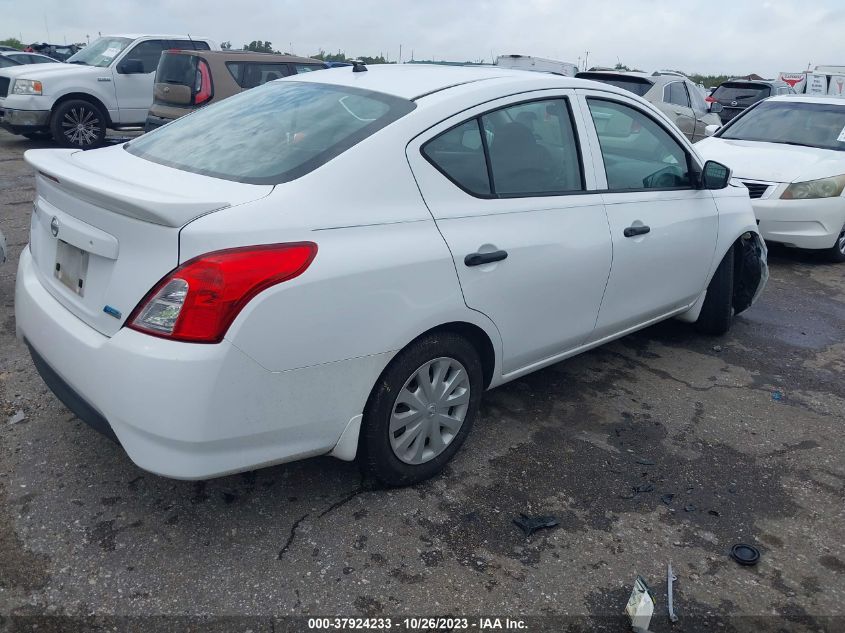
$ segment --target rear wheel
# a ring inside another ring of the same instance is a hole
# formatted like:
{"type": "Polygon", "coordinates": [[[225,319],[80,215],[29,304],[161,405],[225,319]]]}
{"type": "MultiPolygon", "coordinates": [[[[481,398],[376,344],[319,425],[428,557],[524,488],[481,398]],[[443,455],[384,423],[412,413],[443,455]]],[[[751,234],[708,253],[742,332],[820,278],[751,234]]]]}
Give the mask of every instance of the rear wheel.
{"type": "Polygon", "coordinates": [[[698,331],[705,334],[718,335],[726,333],[730,328],[733,316],[734,254],[734,247],[732,246],[725,255],[707,288],[704,304],[695,326],[698,331]]]}
{"type": "Polygon", "coordinates": [[[478,353],[466,339],[450,332],[430,334],[416,341],[397,355],[379,379],[370,396],[365,411],[359,446],[359,458],[364,471],[388,486],[410,485],[429,478],[438,473],[457,452],[471,429],[479,408],[483,386],[482,368],[478,353]]]}
{"type": "Polygon", "coordinates": [[[833,246],[827,251],[827,258],[831,261],[837,263],[845,262],[845,228],[844,226],[833,246]]]}
{"type": "Polygon", "coordinates": [[[107,121],[106,116],[99,107],[89,101],[81,100],[70,100],[60,104],[54,109],[51,119],[51,129],[54,140],[61,146],[69,148],[88,149],[97,147],[102,144],[105,138],[107,121]]]}

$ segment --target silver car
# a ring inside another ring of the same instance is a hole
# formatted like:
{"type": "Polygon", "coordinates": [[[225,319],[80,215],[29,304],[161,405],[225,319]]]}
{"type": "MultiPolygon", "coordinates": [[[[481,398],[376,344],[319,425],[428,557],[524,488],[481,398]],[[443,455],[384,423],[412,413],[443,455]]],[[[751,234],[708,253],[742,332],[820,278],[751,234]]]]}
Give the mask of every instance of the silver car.
{"type": "Polygon", "coordinates": [[[718,112],[722,106],[709,109],[701,90],[690,80],[680,73],[666,72],[657,72],[650,74],[638,72],[604,71],[587,71],[576,74],[578,78],[588,79],[605,83],[628,90],[651,102],[672,120],[691,142],[697,142],[705,137],[705,128],[709,125],[722,125],[718,112]]]}

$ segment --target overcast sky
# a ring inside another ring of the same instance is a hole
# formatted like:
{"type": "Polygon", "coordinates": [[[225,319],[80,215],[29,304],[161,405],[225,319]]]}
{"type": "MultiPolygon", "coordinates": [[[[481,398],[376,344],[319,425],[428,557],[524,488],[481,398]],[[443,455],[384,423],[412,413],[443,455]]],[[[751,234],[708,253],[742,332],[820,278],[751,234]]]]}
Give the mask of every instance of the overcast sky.
{"type": "Polygon", "coordinates": [[[0,0],[0,38],[18,37],[25,41],[73,42],[120,32],[160,32],[210,36],[219,42],[229,40],[238,48],[254,39],[270,40],[276,48],[308,56],[322,49],[356,55],[384,55],[397,60],[401,43],[405,60],[413,54],[415,59],[490,60],[491,55],[518,53],[575,62],[588,51],[590,64],[611,66],[618,62],[645,70],[672,68],[688,72],[774,75],[779,71],[801,71],[809,64],[845,64],[845,0],[591,0],[392,0],[320,0],[314,2],[263,0],[0,0]]]}

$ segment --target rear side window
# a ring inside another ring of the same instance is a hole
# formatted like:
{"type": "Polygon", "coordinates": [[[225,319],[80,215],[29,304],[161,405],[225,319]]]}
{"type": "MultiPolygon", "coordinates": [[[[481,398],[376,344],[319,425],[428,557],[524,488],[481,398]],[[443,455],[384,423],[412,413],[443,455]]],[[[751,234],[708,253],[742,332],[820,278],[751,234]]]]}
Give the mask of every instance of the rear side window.
{"type": "Polygon", "coordinates": [[[721,84],[712,95],[716,100],[723,101],[737,101],[739,105],[749,105],[766,98],[771,95],[771,87],[764,85],[735,82],[721,84]]]}
{"type": "Polygon", "coordinates": [[[147,160],[185,171],[249,184],[278,184],[296,179],[314,170],[416,108],[412,101],[389,95],[355,88],[309,82],[286,81],[267,84],[241,93],[178,119],[166,126],[124,144],[125,151],[147,160]]]}
{"type": "Polygon", "coordinates": [[[434,138],[423,146],[422,153],[434,166],[460,187],[472,194],[484,197],[516,197],[554,195],[584,190],[578,147],[567,99],[552,99],[528,102],[492,111],[462,124],[434,138]]]}
{"type": "Polygon", "coordinates": [[[290,71],[286,63],[242,62],[227,62],[226,66],[232,76],[241,88],[247,89],[253,88],[268,82],[290,75],[290,71]]]}
{"type": "Polygon", "coordinates": [[[324,68],[323,66],[314,64],[292,64],[295,73],[298,74],[315,71],[324,68]]]}
{"type": "Polygon", "coordinates": [[[631,190],[687,188],[692,186],[687,153],[683,147],[664,129],[652,119],[637,109],[617,102],[590,98],[588,103],[598,136],[609,190],[631,190]]]}
{"type": "Polygon", "coordinates": [[[204,41],[188,40],[171,40],[170,44],[170,48],[173,48],[181,50],[210,50],[210,47],[208,43],[204,41]]]}
{"type": "Polygon", "coordinates": [[[627,90],[639,96],[643,96],[652,88],[653,83],[647,79],[642,77],[613,75],[609,75],[601,73],[590,73],[578,73],[576,77],[603,83],[627,90]]]}
{"type": "Polygon", "coordinates": [[[689,97],[683,82],[674,82],[667,85],[664,89],[664,100],[668,103],[684,107],[690,107],[689,97]]]}

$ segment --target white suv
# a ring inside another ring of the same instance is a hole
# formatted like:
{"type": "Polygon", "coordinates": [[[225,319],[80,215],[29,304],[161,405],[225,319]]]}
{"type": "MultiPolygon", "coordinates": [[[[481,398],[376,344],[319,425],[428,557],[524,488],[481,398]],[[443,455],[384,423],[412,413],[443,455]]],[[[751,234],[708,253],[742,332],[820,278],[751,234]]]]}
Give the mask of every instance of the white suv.
{"type": "Polygon", "coordinates": [[[170,49],[207,50],[217,48],[212,40],[187,36],[159,35],[113,35],[99,38],[73,56],[65,63],[25,65],[0,70],[0,126],[10,132],[32,138],[46,138],[52,136],[61,146],[87,149],[102,144],[107,128],[118,129],[142,126],[152,103],[155,71],[162,51],[170,49]]]}

